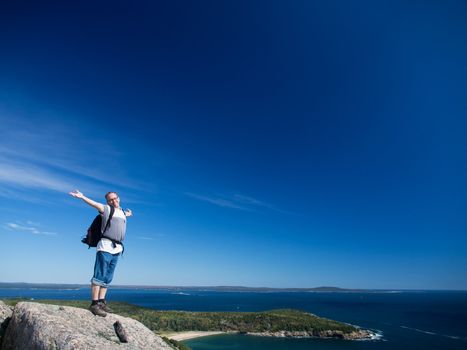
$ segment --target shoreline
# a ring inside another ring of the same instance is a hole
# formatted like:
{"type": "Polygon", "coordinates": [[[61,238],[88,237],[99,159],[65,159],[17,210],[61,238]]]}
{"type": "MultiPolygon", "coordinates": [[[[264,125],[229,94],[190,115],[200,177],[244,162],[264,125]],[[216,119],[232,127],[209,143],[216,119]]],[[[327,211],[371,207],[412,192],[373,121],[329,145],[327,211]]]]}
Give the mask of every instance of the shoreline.
{"type": "Polygon", "coordinates": [[[224,334],[241,334],[249,336],[253,336],[277,338],[307,338],[330,339],[355,340],[378,340],[381,336],[374,332],[367,330],[359,330],[348,334],[345,334],[339,331],[324,331],[320,334],[315,334],[305,331],[298,331],[290,332],[292,331],[262,332],[253,332],[223,331],[189,331],[166,333],[161,333],[157,335],[166,337],[172,340],[181,341],[203,337],[224,334]]]}
{"type": "Polygon", "coordinates": [[[180,332],[168,333],[167,334],[161,333],[157,335],[168,337],[166,338],[168,338],[172,340],[181,341],[197,338],[215,335],[224,334],[228,334],[228,332],[220,331],[182,331],[184,332],[180,332]]]}
{"type": "Polygon", "coordinates": [[[318,332],[302,331],[278,331],[272,332],[268,331],[262,332],[247,332],[243,334],[253,336],[265,337],[282,338],[304,338],[327,339],[337,339],[354,341],[367,340],[376,340],[380,338],[377,334],[371,331],[359,329],[350,333],[345,333],[341,331],[326,330],[318,332]]]}

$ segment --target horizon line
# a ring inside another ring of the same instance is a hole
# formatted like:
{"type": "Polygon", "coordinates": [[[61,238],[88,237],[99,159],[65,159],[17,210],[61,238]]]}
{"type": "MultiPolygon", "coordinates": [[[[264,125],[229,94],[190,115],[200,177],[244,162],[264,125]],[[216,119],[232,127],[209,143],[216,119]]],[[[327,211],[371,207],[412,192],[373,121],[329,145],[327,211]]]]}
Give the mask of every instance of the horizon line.
{"type": "MultiPolygon", "coordinates": [[[[127,288],[142,289],[146,288],[159,289],[174,289],[181,288],[185,289],[194,288],[198,289],[202,288],[211,289],[217,288],[228,289],[249,289],[282,290],[313,290],[326,289],[338,291],[352,291],[356,292],[361,291],[460,291],[465,292],[467,289],[452,289],[416,288],[349,288],[330,286],[306,287],[264,287],[266,286],[257,287],[236,285],[150,285],[128,284],[117,284],[113,286],[114,289],[123,288],[127,288]]],[[[20,285],[51,286],[68,286],[88,288],[90,284],[74,283],[50,283],[46,282],[42,283],[30,282],[0,282],[0,288],[4,285],[20,285]]]]}

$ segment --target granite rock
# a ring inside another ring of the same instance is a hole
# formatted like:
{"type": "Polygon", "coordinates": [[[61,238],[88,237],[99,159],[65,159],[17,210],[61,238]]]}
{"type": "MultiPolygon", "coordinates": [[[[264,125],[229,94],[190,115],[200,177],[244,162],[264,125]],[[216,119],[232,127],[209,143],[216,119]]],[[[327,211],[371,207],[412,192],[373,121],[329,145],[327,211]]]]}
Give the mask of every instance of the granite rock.
{"type": "Polygon", "coordinates": [[[25,349],[38,350],[47,350],[52,349],[56,350],[113,349],[141,349],[164,350],[172,349],[162,339],[138,321],[114,314],[108,314],[106,318],[93,315],[89,310],[64,306],[50,305],[31,302],[19,302],[14,309],[3,339],[2,350],[21,350],[25,349]],[[115,332],[114,325],[118,321],[127,333],[128,343],[122,343],[115,332]]]}
{"type": "Polygon", "coordinates": [[[12,309],[8,306],[2,301],[0,299],[0,347],[1,349],[2,339],[7,327],[12,314],[12,309]]]}

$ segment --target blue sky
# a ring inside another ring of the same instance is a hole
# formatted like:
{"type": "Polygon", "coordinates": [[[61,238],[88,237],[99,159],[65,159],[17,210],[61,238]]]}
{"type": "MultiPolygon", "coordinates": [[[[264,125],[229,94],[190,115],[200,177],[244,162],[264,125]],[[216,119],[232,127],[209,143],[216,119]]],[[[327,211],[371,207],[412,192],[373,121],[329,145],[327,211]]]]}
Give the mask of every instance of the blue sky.
{"type": "Polygon", "coordinates": [[[353,288],[467,289],[467,137],[467,45],[467,6],[464,1],[310,2],[261,1],[145,2],[25,2],[3,2],[0,6],[0,173],[0,281],[13,282],[88,283],[95,254],[79,242],[95,214],[92,208],[66,194],[74,188],[103,203],[106,191],[119,191],[123,207],[133,209],[134,217],[129,220],[124,258],[119,261],[114,284],[175,285],[231,285],[285,287],[312,287],[326,285],[353,288]]]}

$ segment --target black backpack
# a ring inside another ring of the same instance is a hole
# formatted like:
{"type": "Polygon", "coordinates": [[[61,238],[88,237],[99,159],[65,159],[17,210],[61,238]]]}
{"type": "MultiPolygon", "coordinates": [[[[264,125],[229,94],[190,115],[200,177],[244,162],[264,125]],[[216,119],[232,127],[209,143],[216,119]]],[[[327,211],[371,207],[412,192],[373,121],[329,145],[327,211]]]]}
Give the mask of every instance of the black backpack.
{"type": "Polygon", "coordinates": [[[101,239],[106,230],[110,227],[110,222],[114,214],[115,210],[114,206],[110,206],[110,213],[109,218],[107,222],[103,231],[101,231],[102,224],[102,220],[103,214],[98,214],[95,218],[90,226],[87,231],[87,235],[82,238],[81,242],[88,245],[88,249],[92,247],[97,247],[98,243],[101,239]]]}

